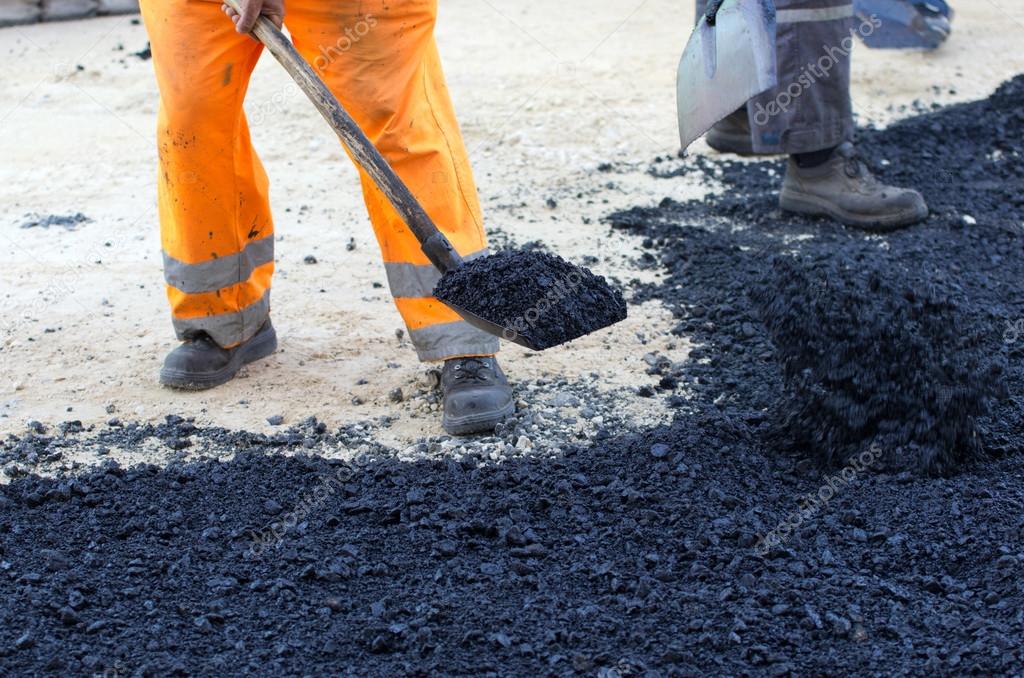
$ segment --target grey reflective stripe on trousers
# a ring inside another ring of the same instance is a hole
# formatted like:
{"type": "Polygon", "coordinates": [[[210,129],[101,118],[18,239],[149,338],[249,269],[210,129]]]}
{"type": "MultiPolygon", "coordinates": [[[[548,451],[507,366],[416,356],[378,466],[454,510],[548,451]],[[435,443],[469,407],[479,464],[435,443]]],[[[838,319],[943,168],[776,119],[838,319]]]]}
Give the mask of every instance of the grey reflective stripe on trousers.
{"type": "Polygon", "coordinates": [[[798,9],[778,9],[776,13],[777,23],[795,23],[829,21],[854,17],[854,8],[852,3],[848,4],[829,7],[798,9]]]}
{"type": "Polygon", "coordinates": [[[260,299],[237,312],[228,313],[204,317],[187,319],[172,318],[174,328],[178,339],[183,340],[193,333],[201,331],[206,332],[220,347],[228,347],[247,341],[259,330],[269,317],[270,303],[270,290],[268,289],[260,299]]]}
{"type": "MultiPolygon", "coordinates": [[[[432,265],[422,265],[398,262],[385,262],[384,265],[392,297],[409,298],[432,297],[434,288],[441,277],[441,273],[432,265]]],[[[484,249],[462,257],[468,261],[489,254],[489,249],[484,249]]]]}
{"type": "MultiPolygon", "coordinates": [[[[776,0],[778,86],[753,98],[746,104],[753,146],[758,153],[796,154],[832,147],[852,139],[854,131],[850,93],[850,50],[852,46],[853,6],[849,0],[776,0]]],[[[697,19],[703,15],[705,2],[697,0],[697,19]]]]}
{"type": "Polygon", "coordinates": [[[497,353],[499,349],[499,339],[476,328],[463,321],[435,325],[415,330],[410,330],[410,337],[421,361],[436,361],[459,356],[478,355],[489,355],[497,353]]]}
{"type": "Polygon", "coordinates": [[[217,258],[202,263],[186,264],[163,252],[165,282],[188,295],[216,291],[248,280],[252,273],[258,267],[274,260],[274,236],[270,235],[248,243],[242,252],[217,258]]]}

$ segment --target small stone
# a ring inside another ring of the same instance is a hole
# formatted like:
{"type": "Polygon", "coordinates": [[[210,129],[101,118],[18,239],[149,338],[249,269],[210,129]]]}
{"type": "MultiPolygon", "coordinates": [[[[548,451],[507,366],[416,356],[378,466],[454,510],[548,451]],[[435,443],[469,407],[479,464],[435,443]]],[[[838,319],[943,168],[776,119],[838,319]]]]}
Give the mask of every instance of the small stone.
{"type": "Polygon", "coordinates": [[[650,451],[653,457],[658,458],[663,458],[667,456],[670,452],[670,448],[666,445],[661,443],[657,443],[650,448],[650,451]]]}
{"type": "Polygon", "coordinates": [[[346,250],[349,251],[354,251],[356,248],[356,243],[354,239],[350,237],[350,238],[346,245],[346,250]]]}
{"type": "Polygon", "coordinates": [[[272,499],[267,499],[263,502],[262,506],[265,512],[271,515],[276,515],[280,513],[283,509],[282,505],[278,502],[272,499]]]}
{"type": "Polygon", "coordinates": [[[9,478],[19,478],[30,473],[22,466],[13,462],[11,462],[3,467],[3,473],[9,478]]]}
{"type": "Polygon", "coordinates": [[[84,605],[85,601],[84,595],[76,589],[70,589],[68,596],[68,605],[73,609],[78,610],[84,605]]]}
{"type": "Polygon", "coordinates": [[[526,436],[520,436],[517,441],[515,447],[520,450],[526,451],[532,449],[533,445],[532,441],[526,436]]]}
{"type": "Polygon", "coordinates": [[[404,394],[402,388],[396,388],[389,392],[389,400],[393,403],[399,403],[403,402],[404,398],[404,394]]]}
{"type": "Polygon", "coordinates": [[[34,639],[30,632],[26,632],[17,639],[14,644],[15,649],[26,649],[31,648],[34,644],[34,639]]]}
{"type": "Polygon", "coordinates": [[[1019,561],[1015,556],[1006,554],[996,560],[995,565],[998,569],[1011,569],[1017,567],[1019,561]]]}
{"type": "Polygon", "coordinates": [[[75,611],[69,606],[61,607],[58,613],[59,617],[62,623],[69,626],[75,625],[81,622],[81,620],[75,611]]]}
{"type": "Polygon", "coordinates": [[[976,218],[970,215],[964,215],[960,218],[964,226],[976,226],[977,222],[976,218]]]}
{"type": "Polygon", "coordinates": [[[63,570],[68,567],[68,560],[59,552],[52,549],[43,549],[38,552],[44,562],[44,565],[48,571],[55,572],[63,570]]]}
{"type": "Polygon", "coordinates": [[[281,415],[272,415],[266,419],[267,423],[273,426],[277,426],[281,425],[284,421],[284,417],[281,415]]]}
{"type": "Polygon", "coordinates": [[[309,265],[313,265],[318,263],[317,259],[314,255],[310,254],[305,256],[303,260],[305,264],[309,265]]]}
{"type": "Polygon", "coordinates": [[[575,407],[579,406],[580,402],[578,398],[570,393],[564,392],[558,392],[552,400],[552,405],[556,407],[575,407]]]}
{"type": "Polygon", "coordinates": [[[115,413],[117,409],[115,405],[113,404],[110,404],[106,405],[105,410],[107,414],[111,414],[115,413]]]}

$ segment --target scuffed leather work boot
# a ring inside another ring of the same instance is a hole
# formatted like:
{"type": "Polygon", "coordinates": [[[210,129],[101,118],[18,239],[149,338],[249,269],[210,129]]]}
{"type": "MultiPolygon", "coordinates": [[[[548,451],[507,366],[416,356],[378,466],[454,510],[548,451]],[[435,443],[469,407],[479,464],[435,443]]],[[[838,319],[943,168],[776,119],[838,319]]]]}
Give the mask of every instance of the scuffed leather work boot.
{"type": "Polygon", "coordinates": [[[753,148],[751,137],[751,131],[747,114],[745,105],[717,123],[706,133],[705,138],[708,145],[715,150],[724,153],[731,153],[743,156],[750,156],[757,155],[753,148]]]}
{"type": "Polygon", "coordinates": [[[494,357],[470,357],[445,360],[440,383],[443,395],[443,427],[450,435],[462,435],[493,431],[497,424],[514,413],[514,403],[512,389],[494,357]]]}
{"type": "Polygon", "coordinates": [[[816,216],[829,216],[850,227],[877,232],[889,232],[909,225],[928,217],[928,208],[921,194],[914,190],[885,185],[874,177],[863,160],[858,156],[852,143],[846,142],[839,145],[828,160],[818,166],[801,168],[794,159],[790,157],[780,195],[780,207],[787,211],[816,216]]]}
{"type": "Polygon", "coordinates": [[[182,343],[168,354],[160,373],[160,383],[175,388],[189,390],[205,390],[227,382],[233,378],[243,365],[271,355],[277,348],[276,332],[268,319],[258,332],[249,340],[230,349],[223,349],[204,333],[200,333],[182,343]]]}

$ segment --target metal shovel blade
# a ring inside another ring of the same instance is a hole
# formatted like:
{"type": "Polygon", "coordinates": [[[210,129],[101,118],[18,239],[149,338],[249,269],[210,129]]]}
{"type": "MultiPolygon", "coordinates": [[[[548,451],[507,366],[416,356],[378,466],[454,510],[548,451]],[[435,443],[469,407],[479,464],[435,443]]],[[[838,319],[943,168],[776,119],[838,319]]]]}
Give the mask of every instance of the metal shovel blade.
{"type": "Polygon", "coordinates": [[[677,101],[681,145],[683,150],[720,120],[736,110],[752,97],[775,86],[777,82],[775,9],[772,0],[725,0],[719,8],[712,24],[702,17],[693,31],[680,61],[677,74],[677,101]]]}
{"type": "Polygon", "coordinates": [[[951,30],[952,11],[944,0],[856,0],[854,4],[857,17],[861,20],[861,28],[857,30],[864,43],[870,48],[895,49],[908,48],[935,49],[949,37],[951,30]]]}
{"type": "Polygon", "coordinates": [[[526,334],[490,321],[476,314],[450,302],[445,302],[446,305],[457,313],[468,323],[474,327],[497,337],[520,345],[534,351],[544,350],[545,346],[540,346],[533,338],[526,334]]]}

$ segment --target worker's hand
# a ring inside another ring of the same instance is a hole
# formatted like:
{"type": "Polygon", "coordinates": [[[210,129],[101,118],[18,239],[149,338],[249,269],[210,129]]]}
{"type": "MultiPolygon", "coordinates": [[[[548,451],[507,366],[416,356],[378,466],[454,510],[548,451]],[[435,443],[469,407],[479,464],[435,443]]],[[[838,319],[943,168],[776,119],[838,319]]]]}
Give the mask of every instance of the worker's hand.
{"type": "Polygon", "coordinates": [[[247,34],[251,32],[255,25],[259,15],[267,16],[279,29],[283,24],[284,12],[284,0],[237,0],[241,8],[241,13],[237,12],[226,4],[222,5],[222,9],[234,22],[238,33],[247,34]]]}

